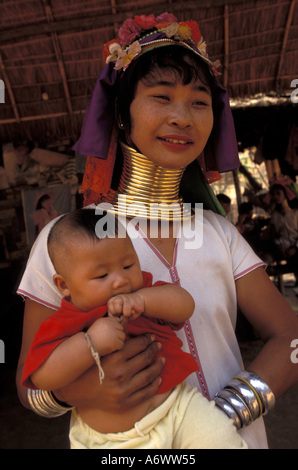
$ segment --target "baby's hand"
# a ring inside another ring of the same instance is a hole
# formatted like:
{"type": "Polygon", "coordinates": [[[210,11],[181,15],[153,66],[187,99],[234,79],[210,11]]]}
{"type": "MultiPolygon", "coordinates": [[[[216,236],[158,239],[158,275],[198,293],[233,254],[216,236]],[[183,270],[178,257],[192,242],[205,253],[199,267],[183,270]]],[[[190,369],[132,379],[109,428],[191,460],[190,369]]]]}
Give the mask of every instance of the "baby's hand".
{"type": "Polygon", "coordinates": [[[101,357],[102,356],[106,355],[118,350],[122,349],[126,338],[123,325],[120,323],[118,318],[114,317],[104,317],[96,320],[87,331],[90,336],[95,349],[101,357]]]}
{"type": "Polygon", "coordinates": [[[144,300],[142,296],[135,292],[136,293],[125,294],[121,294],[113,297],[107,302],[108,310],[109,314],[116,316],[124,315],[123,317],[131,320],[136,318],[140,316],[144,312],[145,306],[144,300]]]}

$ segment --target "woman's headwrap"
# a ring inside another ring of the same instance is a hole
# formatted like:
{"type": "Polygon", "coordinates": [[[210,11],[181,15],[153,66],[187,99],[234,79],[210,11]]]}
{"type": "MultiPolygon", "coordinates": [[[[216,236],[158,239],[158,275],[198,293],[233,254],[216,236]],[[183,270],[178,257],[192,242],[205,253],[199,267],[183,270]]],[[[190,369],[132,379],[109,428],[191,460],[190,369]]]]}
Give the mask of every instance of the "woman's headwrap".
{"type": "MultiPolygon", "coordinates": [[[[107,64],[102,71],[98,78],[90,101],[87,108],[80,138],[73,147],[79,154],[88,156],[87,160],[82,189],[85,193],[85,203],[97,202],[100,194],[105,194],[110,190],[117,148],[118,132],[115,120],[116,83],[118,73],[122,74],[132,61],[142,54],[155,48],[177,45],[192,51],[208,64],[211,74],[217,76],[218,61],[214,63],[209,60],[206,50],[206,44],[203,40],[198,24],[194,21],[177,22],[177,18],[170,13],[164,13],[157,17],[142,15],[126,20],[120,28],[118,34],[118,38],[111,41],[104,46],[104,58],[107,64]]],[[[202,181],[195,181],[194,174],[201,180],[203,172],[208,183],[221,179],[219,173],[239,168],[238,150],[233,118],[226,89],[218,83],[219,116],[217,120],[218,126],[212,133],[204,154],[198,157],[199,164],[196,169],[186,173],[184,183],[190,198],[198,199],[197,190],[202,181]],[[191,179],[187,183],[187,173],[191,179]]]]}

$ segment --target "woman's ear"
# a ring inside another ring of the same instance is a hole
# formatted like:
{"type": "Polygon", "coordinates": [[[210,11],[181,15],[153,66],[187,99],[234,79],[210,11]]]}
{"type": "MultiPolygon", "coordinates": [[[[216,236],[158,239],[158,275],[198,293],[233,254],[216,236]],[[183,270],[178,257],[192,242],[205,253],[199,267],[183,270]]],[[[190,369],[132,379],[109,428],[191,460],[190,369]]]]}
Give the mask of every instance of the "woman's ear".
{"type": "Polygon", "coordinates": [[[59,290],[61,294],[65,297],[69,297],[70,296],[70,292],[68,288],[67,284],[64,278],[61,274],[55,274],[53,277],[53,281],[56,286],[59,290]]]}
{"type": "Polygon", "coordinates": [[[122,141],[127,144],[127,145],[132,146],[133,144],[130,138],[130,131],[129,133],[126,123],[125,125],[125,121],[121,116],[118,107],[118,101],[116,97],[115,108],[115,121],[118,128],[120,132],[119,135],[122,141]]]}

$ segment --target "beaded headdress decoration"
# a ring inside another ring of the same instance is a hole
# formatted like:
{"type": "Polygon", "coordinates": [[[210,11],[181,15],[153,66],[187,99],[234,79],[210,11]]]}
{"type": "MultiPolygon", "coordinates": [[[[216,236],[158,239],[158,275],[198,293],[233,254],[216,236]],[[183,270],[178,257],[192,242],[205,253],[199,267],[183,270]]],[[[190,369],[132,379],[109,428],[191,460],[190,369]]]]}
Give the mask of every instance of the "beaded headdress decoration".
{"type": "Polygon", "coordinates": [[[111,41],[104,46],[103,57],[106,63],[115,62],[115,70],[124,70],[128,67],[132,60],[142,53],[157,47],[172,45],[180,45],[190,49],[202,58],[209,66],[214,75],[217,76],[217,69],[220,65],[219,61],[213,62],[209,60],[206,48],[206,43],[203,39],[197,22],[192,20],[178,23],[177,18],[173,15],[168,13],[164,13],[155,18],[153,14],[149,15],[135,16],[134,19],[127,19],[120,28],[118,34],[118,38],[111,41]],[[108,48],[109,56],[107,53],[108,48]]]}

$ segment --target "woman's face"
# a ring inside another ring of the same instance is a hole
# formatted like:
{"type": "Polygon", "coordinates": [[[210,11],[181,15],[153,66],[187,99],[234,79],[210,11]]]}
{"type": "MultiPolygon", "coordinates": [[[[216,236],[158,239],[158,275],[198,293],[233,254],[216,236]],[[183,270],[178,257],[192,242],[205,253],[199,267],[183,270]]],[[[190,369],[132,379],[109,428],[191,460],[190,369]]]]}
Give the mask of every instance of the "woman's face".
{"type": "Polygon", "coordinates": [[[137,149],[154,163],[163,167],[176,169],[184,167],[196,159],[203,150],[210,135],[213,125],[212,99],[210,89],[198,79],[184,86],[174,73],[169,72],[156,73],[156,79],[153,84],[151,77],[150,87],[144,80],[138,83],[135,96],[130,106],[131,124],[131,141],[137,149]]]}

